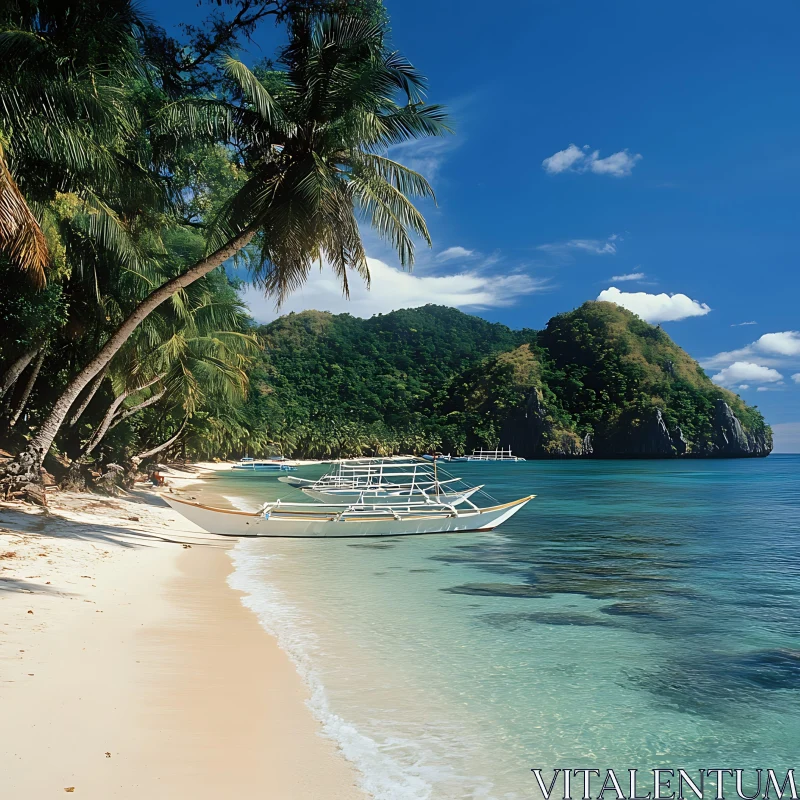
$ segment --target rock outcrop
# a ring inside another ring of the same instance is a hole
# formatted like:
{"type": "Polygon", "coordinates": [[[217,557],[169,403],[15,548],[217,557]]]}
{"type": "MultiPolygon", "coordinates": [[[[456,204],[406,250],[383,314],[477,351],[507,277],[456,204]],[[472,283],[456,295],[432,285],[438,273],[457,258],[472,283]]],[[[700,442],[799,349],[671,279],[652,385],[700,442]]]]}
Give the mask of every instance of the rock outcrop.
{"type": "Polygon", "coordinates": [[[502,446],[510,446],[514,453],[527,459],[573,457],[618,458],[643,458],[704,457],[719,458],[764,457],[772,451],[772,440],[769,432],[755,433],[746,430],[725,400],[716,400],[715,405],[711,440],[702,445],[691,447],[679,426],[670,431],[660,408],[654,409],[652,415],[644,419],[623,416],[609,433],[602,435],[587,435],[582,438],[574,432],[557,427],[551,420],[538,392],[532,391],[524,406],[507,419],[501,430],[502,446]]]}

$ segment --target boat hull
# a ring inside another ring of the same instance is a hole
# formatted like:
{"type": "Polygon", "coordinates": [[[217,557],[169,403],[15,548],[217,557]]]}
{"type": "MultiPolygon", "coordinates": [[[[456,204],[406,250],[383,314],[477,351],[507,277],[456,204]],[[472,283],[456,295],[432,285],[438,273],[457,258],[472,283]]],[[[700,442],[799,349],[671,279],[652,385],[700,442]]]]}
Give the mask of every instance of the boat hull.
{"type": "Polygon", "coordinates": [[[531,500],[532,496],[490,508],[446,514],[428,514],[421,512],[410,512],[398,519],[385,515],[339,518],[341,514],[321,506],[300,512],[273,510],[268,514],[224,510],[163,496],[170,507],[209,533],[238,536],[289,538],[352,538],[450,533],[492,530],[507,520],[531,500]]]}

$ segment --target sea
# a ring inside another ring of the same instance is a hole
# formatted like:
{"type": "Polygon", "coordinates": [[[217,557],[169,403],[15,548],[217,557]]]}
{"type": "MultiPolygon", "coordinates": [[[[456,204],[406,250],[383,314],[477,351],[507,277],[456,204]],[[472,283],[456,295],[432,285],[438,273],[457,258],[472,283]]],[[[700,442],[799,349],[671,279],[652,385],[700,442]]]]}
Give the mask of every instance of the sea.
{"type": "MultiPolygon", "coordinates": [[[[501,502],[534,493],[537,498],[496,532],[359,540],[241,540],[231,551],[235,568],[229,582],[288,654],[308,686],[311,711],[359,772],[363,788],[376,800],[518,800],[541,797],[531,769],[540,768],[548,781],[553,769],[644,769],[773,768],[800,768],[800,456],[773,455],[765,459],[676,461],[553,461],[451,464],[448,470],[473,484],[482,483],[501,502]]],[[[254,508],[270,498],[303,499],[273,475],[230,472],[197,488],[239,508],[254,508]]],[[[313,478],[325,470],[317,465],[293,474],[313,478]]]]}

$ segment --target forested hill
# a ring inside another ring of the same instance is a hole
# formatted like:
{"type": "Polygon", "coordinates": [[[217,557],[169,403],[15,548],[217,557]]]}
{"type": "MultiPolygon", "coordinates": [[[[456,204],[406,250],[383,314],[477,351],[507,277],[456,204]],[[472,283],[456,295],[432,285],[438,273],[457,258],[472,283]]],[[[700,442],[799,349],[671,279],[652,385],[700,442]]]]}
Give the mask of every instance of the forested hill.
{"type": "Polygon", "coordinates": [[[265,347],[251,376],[251,390],[245,413],[256,446],[266,450],[269,441],[296,455],[329,456],[439,450],[456,453],[482,446],[509,446],[525,457],[584,456],[723,456],[765,455],[771,450],[771,432],[758,411],[732,393],[713,384],[694,360],[673,342],[663,330],[610,303],[590,302],[571,312],[554,317],[542,331],[510,329],[450,308],[431,305],[363,319],[314,311],[288,315],[258,330],[265,347]]]}

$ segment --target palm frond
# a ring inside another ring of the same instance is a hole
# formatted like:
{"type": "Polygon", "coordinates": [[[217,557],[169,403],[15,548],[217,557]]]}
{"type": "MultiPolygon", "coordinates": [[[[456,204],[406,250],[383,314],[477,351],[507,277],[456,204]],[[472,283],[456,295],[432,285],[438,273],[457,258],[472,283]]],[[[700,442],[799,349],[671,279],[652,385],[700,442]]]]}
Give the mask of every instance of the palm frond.
{"type": "Polygon", "coordinates": [[[47,243],[39,223],[14,179],[4,159],[2,146],[0,146],[0,250],[4,251],[15,265],[26,273],[39,289],[46,285],[46,268],[48,264],[48,252],[47,243]]]}

